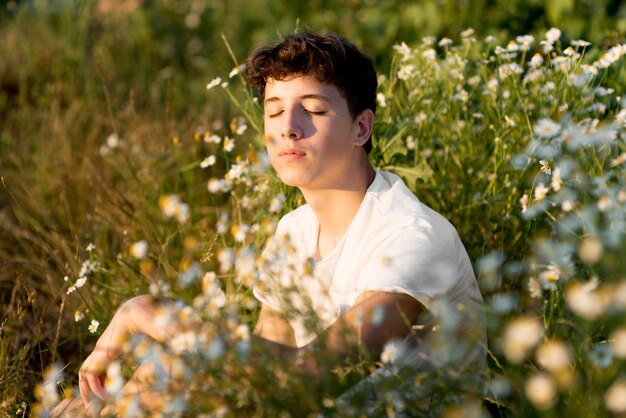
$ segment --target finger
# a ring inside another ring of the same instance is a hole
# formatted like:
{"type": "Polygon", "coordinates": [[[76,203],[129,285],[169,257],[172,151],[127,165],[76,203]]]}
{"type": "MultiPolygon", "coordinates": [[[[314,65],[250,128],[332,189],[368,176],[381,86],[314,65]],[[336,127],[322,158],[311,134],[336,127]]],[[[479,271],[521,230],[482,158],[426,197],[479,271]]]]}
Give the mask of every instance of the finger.
{"type": "Polygon", "coordinates": [[[93,405],[93,401],[98,398],[102,399],[106,396],[106,392],[102,385],[101,379],[97,376],[89,373],[80,373],[79,376],[79,389],[82,401],[86,409],[90,409],[93,405]]]}
{"type": "Polygon", "coordinates": [[[103,385],[103,379],[99,376],[92,374],[88,374],[86,377],[91,391],[99,398],[103,400],[106,396],[106,391],[103,385]]]}
{"type": "Polygon", "coordinates": [[[79,390],[81,398],[86,409],[87,408],[88,409],[90,405],[90,401],[91,393],[90,389],[89,384],[86,377],[84,375],[80,374],[79,375],[79,390]]]}

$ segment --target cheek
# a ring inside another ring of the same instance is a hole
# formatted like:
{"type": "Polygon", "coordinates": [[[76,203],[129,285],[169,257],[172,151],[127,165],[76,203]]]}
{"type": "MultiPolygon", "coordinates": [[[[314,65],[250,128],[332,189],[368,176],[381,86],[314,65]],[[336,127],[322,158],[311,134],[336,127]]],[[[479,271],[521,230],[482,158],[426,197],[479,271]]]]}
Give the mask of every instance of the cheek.
{"type": "Polygon", "coordinates": [[[263,144],[268,151],[269,151],[277,146],[276,136],[275,135],[265,134],[263,137],[263,144]]]}
{"type": "Polygon", "coordinates": [[[273,153],[269,153],[268,158],[269,156],[269,161],[271,166],[276,170],[277,168],[275,156],[273,153]]]}
{"type": "Polygon", "coordinates": [[[269,128],[267,124],[266,123],[264,130],[263,143],[265,147],[270,147],[276,144],[277,140],[277,134],[270,129],[269,128]]]}
{"type": "Polygon", "coordinates": [[[263,122],[264,126],[265,133],[269,132],[274,131],[277,129],[278,125],[279,122],[275,119],[268,118],[266,117],[263,122]]]}

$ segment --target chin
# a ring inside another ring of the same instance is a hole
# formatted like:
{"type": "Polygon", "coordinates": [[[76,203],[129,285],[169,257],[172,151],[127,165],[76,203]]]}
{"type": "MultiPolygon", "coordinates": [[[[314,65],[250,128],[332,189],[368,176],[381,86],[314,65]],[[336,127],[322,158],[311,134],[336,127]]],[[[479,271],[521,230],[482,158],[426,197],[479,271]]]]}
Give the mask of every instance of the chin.
{"type": "Polygon", "coordinates": [[[282,183],[283,183],[288,186],[293,187],[301,187],[307,184],[307,179],[304,179],[296,174],[283,173],[283,174],[278,173],[278,176],[282,183]]]}
{"type": "Polygon", "coordinates": [[[283,177],[279,176],[280,179],[282,183],[288,186],[293,187],[299,187],[301,186],[301,182],[296,179],[289,177],[283,177]]]}

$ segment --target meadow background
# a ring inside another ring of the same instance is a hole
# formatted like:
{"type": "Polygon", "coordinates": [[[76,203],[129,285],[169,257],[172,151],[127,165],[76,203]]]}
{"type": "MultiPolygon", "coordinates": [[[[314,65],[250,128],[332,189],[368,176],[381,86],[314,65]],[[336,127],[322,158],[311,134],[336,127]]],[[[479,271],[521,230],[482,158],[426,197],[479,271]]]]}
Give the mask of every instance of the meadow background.
{"type": "MultiPolygon", "coordinates": [[[[232,332],[234,339],[245,341],[244,327],[254,323],[256,308],[248,287],[254,282],[254,260],[277,218],[301,202],[297,193],[278,185],[267,168],[261,148],[260,109],[235,71],[250,49],[300,28],[343,33],[372,56],[382,76],[372,158],[374,165],[401,173],[420,199],[453,221],[477,270],[489,317],[491,385],[460,406],[446,405],[449,416],[482,416],[486,402],[502,414],[516,416],[623,416],[626,412],[626,269],[624,236],[626,213],[624,71],[626,4],[620,1],[546,0],[319,1],[242,0],[66,1],[2,1],[0,14],[0,415],[28,416],[34,407],[71,393],[77,370],[118,305],[129,297],[148,292],[176,297],[209,317],[224,306],[207,306],[203,298],[215,300],[215,282],[237,312],[236,327],[225,320],[220,332],[232,332]],[[64,377],[42,386],[52,363],[64,368],[64,377]]],[[[258,382],[213,381],[225,393],[246,393],[246,398],[228,397],[249,415],[297,414],[289,404],[258,382]]],[[[327,399],[311,400],[311,409],[339,415],[343,412],[327,399]]],[[[411,403],[392,396],[383,410],[390,415],[411,403]]],[[[224,354],[221,372],[238,359],[224,354]]],[[[290,400],[307,396],[294,389],[290,400]]]]}

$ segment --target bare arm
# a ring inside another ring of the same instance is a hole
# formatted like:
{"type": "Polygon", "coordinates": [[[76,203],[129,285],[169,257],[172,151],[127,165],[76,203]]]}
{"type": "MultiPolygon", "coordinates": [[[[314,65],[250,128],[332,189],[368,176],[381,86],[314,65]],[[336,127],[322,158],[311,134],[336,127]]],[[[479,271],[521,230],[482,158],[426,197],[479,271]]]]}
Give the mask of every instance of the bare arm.
{"type": "MultiPolygon", "coordinates": [[[[358,297],[353,307],[343,316],[327,329],[324,334],[305,347],[296,348],[294,333],[288,322],[277,312],[263,304],[252,341],[256,352],[268,352],[279,358],[287,371],[303,376],[308,384],[330,393],[336,392],[324,386],[332,377],[334,368],[351,360],[358,361],[362,348],[374,358],[378,357],[387,341],[406,336],[419,315],[424,309],[420,303],[408,295],[383,292],[365,292],[358,297]],[[385,313],[381,322],[372,321],[375,309],[383,309],[385,313]]],[[[150,295],[143,295],[131,299],[121,306],[99,339],[93,351],[84,362],[79,372],[79,387],[84,404],[89,408],[92,394],[100,398],[105,398],[104,378],[107,367],[119,356],[125,343],[132,335],[140,333],[162,343],[181,330],[174,323],[165,329],[156,320],[160,305],[150,295]]],[[[345,385],[333,385],[339,393],[346,389],[345,385]]],[[[255,371],[260,372],[264,364],[260,363],[255,371]]],[[[256,357],[258,361],[263,362],[263,357],[256,357]]],[[[253,365],[256,358],[251,358],[253,365]]]]}
{"type": "Polygon", "coordinates": [[[284,319],[282,315],[267,305],[263,304],[255,327],[253,332],[254,334],[267,340],[291,347],[295,347],[296,345],[294,332],[288,321],[284,319]]]}
{"type": "MultiPolygon", "coordinates": [[[[333,375],[333,368],[351,361],[358,361],[363,352],[372,359],[378,359],[386,343],[392,339],[406,337],[411,331],[411,327],[425,309],[423,305],[412,297],[405,294],[374,291],[362,293],[357,299],[353,307],[327,329],[325,333],[305,347],[296,348],[283,342],[280,337],[285,335],[284,331],[274,334],[267,331],[270,318],[274,329],[289,328],[293,334],[288,322],[270,308],[263,306],[255,333],[259,337],[254,340],[260,350],[266,350],[283,360],[286,369],[297,374],[303,373],[308,382],[318,388],[335,392],[331,387],[322,388],[328,381],[328,377],[333,375]],[[382,320],[373,320],[377,309],[382,309],[384,313],[382,320]]],[[[340,393],[348,387],[331,381],[333,387],[340,393]]]]}
{"type": "Polygon", "coordinates": [[[354,306],[328,330],[328,348],[341,354],[347,354],[352,349],[351,344],[362,344],[373,356],[378,357],[381,353],[386,343],[392,339],[405,337],[410,333],[411,327],[417,320],[419,316],[425,309],[422,304],[412,297],[406,294],[375,291],[363,292],[355,302],[354,306]],[[377,309],[383,309],[383,318],[379,321],[374,320],[377,309]]]}
{"type": "Polygon", "coordinates": [[[172,327],[166,328],[161,326],[156,320],[159,306],[151,295],[142,295],[133,298],[124,303],[118,310],[105,330],[98,340],[94,349],[83,363],[79,371],[79,387],[81,395],[86,407],[89,408],[92,394],[102,399],[106,394],[104,387],[104,376],[107,368],[120,354],[126,341],[133,335],[139,333],[144,334],[158,342],[163,342],[177,330],[172,327]]]}

